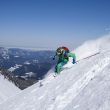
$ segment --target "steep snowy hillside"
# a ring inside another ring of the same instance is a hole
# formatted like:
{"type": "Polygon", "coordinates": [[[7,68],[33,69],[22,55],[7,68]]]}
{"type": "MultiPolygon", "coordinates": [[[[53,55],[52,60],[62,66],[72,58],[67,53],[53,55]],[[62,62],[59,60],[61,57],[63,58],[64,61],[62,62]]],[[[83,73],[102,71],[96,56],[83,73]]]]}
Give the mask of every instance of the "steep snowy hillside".
{"type": "Polygon", "coordinates": [[[0,105],[0,110],[109,110],[110,108],[110,36],[95,41],[91,41],[87,42],[83,45],[74,51],[78,55],[77,60],[81,60],[80,61],[73,65],[70,63],[67,64],[61,74],[54,78],[53,75],[53,70],[50,70],[49,74],[45,79],[34,85],[26,89],[21,93],[16,96],[11,98],[4,103],[0,105]],[[91,57],[86,58],[87,56],[91,56],[91,55],[96,53],[98,52],[99,53],[91,57]],[[82,59],[85,58],[87,59],[82,59]]]}
{"type": "Polygon", "coordinates": [[[102,52],[109,51],[110,50],[109,45],[110,47],[110,35],[107,35],[99,39],[95,40],[91,40],[86,42],[81,46],[75,50],[75,51],[77,57],[77,61],[78,60],[85,58],[87,56],[89,56],[98,52],[102,52]]]}
{"type": "Polygon", "coordinates": [[[8,99],[10,97],[14,96],[21,91],[19,90],[21,89],[19,89],[13,84],[6,79],[4,79],[4,76],[0,74],[0,103],[2,103],[8,99]]]}

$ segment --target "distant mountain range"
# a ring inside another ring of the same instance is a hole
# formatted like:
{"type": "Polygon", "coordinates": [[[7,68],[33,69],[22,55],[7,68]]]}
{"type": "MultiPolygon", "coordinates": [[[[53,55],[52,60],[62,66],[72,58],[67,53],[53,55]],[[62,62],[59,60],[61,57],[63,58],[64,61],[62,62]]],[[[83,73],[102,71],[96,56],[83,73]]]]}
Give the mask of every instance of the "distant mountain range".
{"type": "Polygon", "coordinates": [[[23,79],[28,80],[31,78],[32,79],[37,80],[42,79],[49,70],[55,63],[52,59],[52,57],[53,57],[55,53],[54,51],[46,50],[40,50],[42,51],[38,50],[39,51],[30,50],[15,48],[8,48],[0,47],[0,68],[5,69],[12,73],[13,74],[15,75],[13,76],[19,77],[23,79]]]}

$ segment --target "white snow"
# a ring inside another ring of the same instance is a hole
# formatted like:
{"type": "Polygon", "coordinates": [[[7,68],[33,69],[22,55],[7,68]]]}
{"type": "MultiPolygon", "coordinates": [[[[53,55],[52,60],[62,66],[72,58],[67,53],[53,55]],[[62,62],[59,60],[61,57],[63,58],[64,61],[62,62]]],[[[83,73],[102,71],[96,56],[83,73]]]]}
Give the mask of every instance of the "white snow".
{"type": "Polygon", "coordinates": [[[24,62],[24,64],[28,65],[32,64],[28,61],[24,62]]]}
{"type": "Polygon", "coordinates": [[[3,48],[1,46],[0,50],[1,49],[0,53],[3,58],[5,59],[9,59],[8,50],[9,49],[3,48]]]}
{"type": "Polygon", "coordinates": [[[86,41],[84,44],[79,47],[74,51],[72,52],[75,52],[77,57],[77,60],[79,60],[91,55],[99,52],[106,51],[110,51],[110,47],[109,49],[110,43],[110,35],[107,35],[99,39],[95,40],[86,41]]]}
{"type": "Polygon", "coordinates": [[[12,72],[18,68],[22,66],[23,65],[19,65],[17,63],[14,67],[10,67],[8,70],[12,72]]]}
{"type": "Polygon", "coordinates": [[[0,72],[0,103],[2,103],[8,99],[10,97],[14,96],[21,91],[19,90],[21,89],[19,89],[13,84],[11,83],[13,82],[10,82],[6,79],[5,79],[3,75],[2,76],[0,72]]]}
{"type": "Polygon", "coordinates": [[[16,55],[17,56],[13,56],[16,58],[20,57],[16,55]]]}
{"type": "Polygon", "coordinates": [[[74,51],[77,55],[77,60],[80,60],[77,64],[72,64],[70,58],[70,62],[64,67],[62,72],[57,77],[53,77],[54,71],[53,73],[53,69],[50,70],[47,77],[45,79],[40,81],[32,86],[26,89],[22,92],[14,97],[13,97],[9,99],[5,102],[0,105],[0,110],[110,110],[110,35],[108,35],[103,38],[97,40],[89,41],[85,43],[74,51]],[[100,53],[86,59],[82,59],[84,58],[93,54],[98,53],[96,52],[100,52],[100,53]],[[42,84],[44,86],[39,86],[42,84]]]}
{"type": "Polygon", "coordinates": [[[36,73],[30,72],[24,74],[28,77],[35,77],[36,75],[36,73]]]}

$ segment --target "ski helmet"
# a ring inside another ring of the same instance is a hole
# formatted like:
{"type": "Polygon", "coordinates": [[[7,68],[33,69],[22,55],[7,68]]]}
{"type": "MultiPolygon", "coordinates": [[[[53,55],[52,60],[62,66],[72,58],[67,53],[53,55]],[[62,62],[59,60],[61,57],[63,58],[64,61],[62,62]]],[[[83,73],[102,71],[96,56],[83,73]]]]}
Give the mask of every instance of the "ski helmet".
{"type": "Polygon", "coordinates": [[[61,47],[59,47],[56,51],[57,55],[61,55],[63,53],[64,49],[61,47]]]}

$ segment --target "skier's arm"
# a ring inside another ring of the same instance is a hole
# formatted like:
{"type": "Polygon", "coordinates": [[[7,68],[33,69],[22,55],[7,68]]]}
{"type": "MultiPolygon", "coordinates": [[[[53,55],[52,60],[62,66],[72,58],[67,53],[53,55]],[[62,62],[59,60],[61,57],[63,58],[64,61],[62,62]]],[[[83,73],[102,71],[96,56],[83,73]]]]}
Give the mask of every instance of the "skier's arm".
{"type": "Polygon", "coordinates": [[[73,59],[73,65],[76,61],[76,57],[75,53],[68,53],[68,57],[72,57],[73,59]]]}

